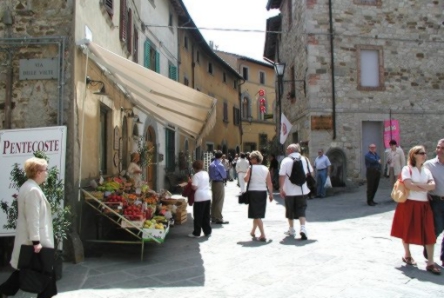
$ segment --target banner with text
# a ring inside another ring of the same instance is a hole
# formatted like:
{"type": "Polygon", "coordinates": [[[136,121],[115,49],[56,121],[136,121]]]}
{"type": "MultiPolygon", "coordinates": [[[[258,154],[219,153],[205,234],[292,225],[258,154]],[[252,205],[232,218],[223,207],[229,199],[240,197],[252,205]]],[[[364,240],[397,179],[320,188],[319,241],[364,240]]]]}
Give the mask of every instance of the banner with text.
{"type": "MultiPolygon", "coordinates": [[[[49,159],[49,168],[57,167],[60,174],[59,179],[64,180],[65,170],[66,138],[66,126],[57,126],[55,127],[31,128],[27,129],[7,130],[0,130],[0,163],[1,167],[0,176],[0,201],[4,201],[11,205],[13,199],[13,195],[18,193],[15,186],[11,180],[10,175],[14,164],[18,164],[23,169],[24,163],[27,159],[33,157],[34,151],[43,151],[49,159]]],[[[15,235],[15,230],[7,230],[3,227],[6,223],[6,214],[0,209],[0,237],[15,235]]]]}
{"type": "Polygon", "coordinates": [[[400,145],[400,131],[399,124],[398,120],[393,119],[391,120],[384,120],[384,144],[385,148],[389,148],[390,147],[389,143],[392,139],[396,141],[399,147],[400,145]]]}

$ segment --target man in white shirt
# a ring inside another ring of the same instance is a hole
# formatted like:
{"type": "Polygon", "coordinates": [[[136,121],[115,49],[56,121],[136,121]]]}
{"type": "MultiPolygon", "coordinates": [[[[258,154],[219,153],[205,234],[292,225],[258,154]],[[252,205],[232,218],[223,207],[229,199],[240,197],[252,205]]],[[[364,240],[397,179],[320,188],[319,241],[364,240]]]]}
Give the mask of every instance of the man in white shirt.
{"type": "Polygon", "coordinates": [[[249,162],[246,158],[246,154],[242,152],[241,151],[240,158],[237,162],[236,165],[236,170],[238,177],[239,184],[241,193],[245,192],[246,190],[246,184],[244,180],[244,178],[249,167],[250,167],[250,163],[249,162]]]}
{"type": "Polygon", "coordinates": [[[330,175],[330,171],[331,165],[329,158],[324,154],[324,150],[319,148],[318,153],[318,158],[317,156],[314,162],[314,166],[316,171],[317,193],[317,197],[321,198],[325,198],[326,194],[325,186],[326,180],[330,175]]]}
{"type": "MultiPolygon", "coordinates": [[[[303,184],[302,187],[292,183],[289,179],[293,165],[293,160],[302,158],[299,144],[290,144],[287,148],[287,152],[288,156],[282,160],[280,167],[279,174],[280,196],[285,200],[286,214],[286,218],[288,219],[289,229],[285,234],[294,237],[295,233],[294,224],[294,219],[299,219],[300,225],[300,232],[301,240],[307,240],[306,217],[305,213],[307,206],[307,201],[306,196],[310,191],[306,183],[303,184]]],[[[313,171],[310,163],[302,162],[303,167],[306,174],[313,171]]]]}

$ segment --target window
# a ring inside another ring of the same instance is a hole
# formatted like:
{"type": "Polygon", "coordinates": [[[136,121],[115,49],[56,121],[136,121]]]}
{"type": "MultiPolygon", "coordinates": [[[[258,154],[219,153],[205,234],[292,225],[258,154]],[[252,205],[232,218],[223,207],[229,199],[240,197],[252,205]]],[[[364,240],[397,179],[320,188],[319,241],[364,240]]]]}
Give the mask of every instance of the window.
{"type": "Polygon", "coordinates": [[[200,61],[200,53],[198,50],[196,53],[196,62],[199,63],[200,61]]]}
{"type": "Polygon", "coordinates": [[[213,74],[213,67],[212,63],[208,63],[208,73],[213,74]]]}
{"type": "Polygon", "coordinates": [[[360,5],[365,5],[376,6],[380,6],[382,5],[381,0],[354,0],[354,3],[360,5]]]}
{"type": "Polygon", "coordinates": [[[103,0],[103,2],[101,3],[103,3],[108,14],[111,17],[111,19],[114,13],[113,8],[114,4],[113,6],[113,0],[103,0]]]}
{"type": "Polygon", "coordinates": [[[206,152],[213,152],[214,150],[214,144],[212,143],[206,143],[206,152]]]}
{"type": "Polygon", "coordinates": [[[99,130],[100,128],[99,137],[100,135],[99,144],[99,167],[102,174],[106,174],[107,172],[107,154],[108,142],[107,133],[108,133],[107,129],[108,125],[107,126],[108,116],[108,109],[104,107],[100,106],[100,119],[99,130]]]}
{"type": "Polygon", "coordinates": [[[189,82],[188,78],[185,77],[184,80],[184,85],[189,86],[189,82]]]}
{"type": "Polygon", "coordinates": [[[243,67],[242,69],[243,79],[247,81],[249,76],[248,73],[248,69],[247,67],[243,67]]]}
{"type": "Polygon", "coordinates": [[[240,122],[240,112],[239,108],[233,107],[233,124],[236,126],[238,126],[240,122]]]}
{"type": "Polygon", "coordinates": [[[295,79],[296,81],[295,74],[295,70],[294,66],[291,66],[290,69],[290,80],[291,78],[290,92],[288,95],[288,99],[291,100],[292,103],[294,103],[296,99],[296,84],[295,79]]]}
{"type": "Polygon", "coordinates": [[[165,129],[166,135],[166,159],[165,157],[166,165],[166,170],[172,172],[174,172],[175,168],[175,134],[174,127],[169,126],[165,129]]]}
{"type": "Polygon", "coordinates": [[[226,83],[226,74],[224,71],[223,76],[223,82],[226,83]]]}
{"type": "Polygon", "coordinates": [[[177,67],[175,66],[171,63],[169,63],[169,78],[173,80],[177,81],[177,67]]]}
{"type": "Polygon", "coordinates": [[[259,80],[260,84],[264,85],[265,83],[265,73],[262,71],[260,71],[259,74],[259,80]]]}
{"type": "Polygon", "coordinates": [[[293,134],[292,132],[292,142],[295,143],[299,143],[299,141],[298,132],[294,132],[293,134]]]}
{"type": "Polygon", "coordinates": [[[224,100],[223,107],[223,121],[224,123],[228,123],[228,103],[225,101],[224,100]]]}
{"type": "Polygon", "coordinates": [[[184,48],[187,49],[188,49],[188,37],[186,36],[184,36],[184,48]]]}
{"type": "Polygon", "coordinates": [[[171,27],[173,26],[173,15],[170,11],[169,13],[169,16],[168,25],[170,28],[171,29],[172,29],[171,27]]]}
{"type": "Polygon", "coordinates": [[[132,41],[133,31],[132,12],[132,11],[130,8],[127,13],[128,14],[126,28],[127,34],[126,44],[128,52],[131,54],[133,53],[133,45],[132,41]]]}
{"type": "Polygon", "coordinates": [[[128,22],[127,5],[126,0],[121,0],[120,3],[120,18],[119,33],[119,37],[122,42],[126,42],[127,38],[127,26],[128,22]]]}
{"type": "Polygon", "coordinates": [[[358,90],[367,91],[385,91],[384,80],[384,74],[383,55],[382,46],[365,45],[363,46],[357,46],[357,60],[358,58],[357,67],[358,69],[357,74],[358,90]]]}
{"type": "Polygon", "coordinates": [[[160,71],[160,56],[159,52],[156,51],[150,40],[147,39],[144,44],[144,66],[149,69],[150,69],[159,73],[160,71]]]}
{"type": "Polygon", "coordinates": [[[268,142],[268,138],[267,134],[261,133],[260,132],[258,136],[259,138],[259,149],[262,153],[266,153],[268,142]]]}
{"type": "Polygon", "coordinates": [[[250,116],[251,117],[250,105],[250,101],[248,97],[244,97],[242,101],[242,119],[243,119],[247,120],[250,116]]]}

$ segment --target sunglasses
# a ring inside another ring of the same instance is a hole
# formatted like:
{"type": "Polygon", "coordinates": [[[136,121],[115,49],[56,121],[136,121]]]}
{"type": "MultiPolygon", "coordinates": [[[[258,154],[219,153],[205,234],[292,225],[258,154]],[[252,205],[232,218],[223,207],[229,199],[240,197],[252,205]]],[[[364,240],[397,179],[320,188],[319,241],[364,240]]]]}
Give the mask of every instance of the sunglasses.
{"type": "Polygon", "coordinates": [[[422,156],[426,155],[426,152],[418,152],[414,154],[419,155],[424,155],[422,156]]]}

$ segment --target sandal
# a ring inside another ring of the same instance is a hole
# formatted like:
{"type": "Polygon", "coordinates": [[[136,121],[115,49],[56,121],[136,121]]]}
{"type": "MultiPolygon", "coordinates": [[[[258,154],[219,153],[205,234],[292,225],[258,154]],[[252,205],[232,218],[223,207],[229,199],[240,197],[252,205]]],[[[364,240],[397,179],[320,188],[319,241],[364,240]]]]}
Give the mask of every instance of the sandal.
{"type": "Polygon", "coordinates": [[[427,265],[426,270],[432,273],[432,274],[439,275],[441,274],[441,271],[439,267],[435,264],[429,264],[431,265],[427,265]]]}
{"type": "Polygon", "coordinates": [[[264,237],[261,237],[257,239],[262,242],[266,242],[268,240],[264,237]]]}
{"type": "Polygon", "coordinates": [[[250,236],[254,239],[256,239],[256,238],[255,234],[251,233],[250,232],[250,236]]]}
{"type": "Polygon", "coordinates": [[[402,261],[408,265],[416,266],[417,264],[415,260],[411,257],[402,257],[402,261]]]}

